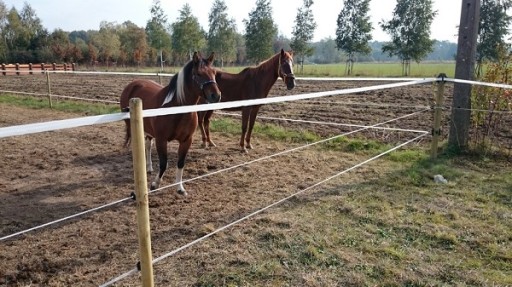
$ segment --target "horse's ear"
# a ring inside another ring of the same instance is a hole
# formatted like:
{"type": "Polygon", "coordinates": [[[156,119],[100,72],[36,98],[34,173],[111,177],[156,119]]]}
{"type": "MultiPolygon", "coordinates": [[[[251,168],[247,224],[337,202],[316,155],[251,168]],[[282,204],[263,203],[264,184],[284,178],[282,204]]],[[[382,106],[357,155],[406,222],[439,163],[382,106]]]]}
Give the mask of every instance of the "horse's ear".
{"type": "Polygon", "coordinates": [[[215,55],[215,54],[213,51],[207,60],[209,64],[213,63],[215,55]]]}
{"type": "Polygon", "coordinates": [[[281,52],[279,53],[281,53],[281,57],[284,57],[285,56],[285,52],[283,48],[281,48],[281,52]]]}
{"type": "Polygon", "coordinates": [[[196,52],[198,51],[194,52],[193,57],[194,64],[195,63],[199,62],[200,58],[200,56],[198,52],[196,52]]]}

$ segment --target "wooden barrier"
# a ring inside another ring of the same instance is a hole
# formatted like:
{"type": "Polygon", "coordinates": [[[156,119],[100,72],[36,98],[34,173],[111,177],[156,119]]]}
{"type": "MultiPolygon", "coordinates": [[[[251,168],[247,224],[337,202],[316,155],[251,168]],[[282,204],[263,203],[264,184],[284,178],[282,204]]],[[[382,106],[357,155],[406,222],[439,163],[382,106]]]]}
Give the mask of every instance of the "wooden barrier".
{"type": "Polygon", "coordinates": [[[75,63],[69,64],[65,63],[61,64],[51,63],[53,64],[44,64],[46,63],[34,64],[31,63],[27,64],[18,64],[20,63],[12,64],[7,64],[1,63],[1,69],[2,75],[13,75],[32,74],[37,73],[35,74],[40,74],[45,72],[45,70],[52,71],[75,71],[75,63]]]}

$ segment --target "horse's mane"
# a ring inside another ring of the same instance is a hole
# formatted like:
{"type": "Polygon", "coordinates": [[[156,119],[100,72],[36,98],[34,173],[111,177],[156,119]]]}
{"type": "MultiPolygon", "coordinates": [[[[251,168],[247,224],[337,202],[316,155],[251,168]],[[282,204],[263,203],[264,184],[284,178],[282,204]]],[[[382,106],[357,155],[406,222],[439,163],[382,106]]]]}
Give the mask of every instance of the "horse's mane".
{"type": "Polygon", "coordinates": [[[162,106],[172,101],[175,95],[176,96],[176,100],[179,106],[180,105],[185,102],[185,94],[184,90],[185,84],[185,75],[190,74],[193,66],[192,61],[189,61],[179,72],[172,77],[168,86],[168,90],[167,95],[162,104],[162,106]]]}
{"type": "MultiPolygon", "coordinates": [[[[254,71],[255,72],[261,70],[274,69],[274,66],[279,59],[280,55],[280,53],[277,53],[262,62],[260,62],[257,66],[253,67],[245,68],[242,72],[254,71]]],[[[276,71],[277,73],[277,68],[276,71]]]]}
{"type": "Polygon", "coordinates": [[[276,60],[274,59],[277,58],[280,56],[280,53],[277,53],[275,54],[269,58],[260,63],[257,67],[263,67],[267,65],[271,65],[275,63],[272,62],[276,60]]]}

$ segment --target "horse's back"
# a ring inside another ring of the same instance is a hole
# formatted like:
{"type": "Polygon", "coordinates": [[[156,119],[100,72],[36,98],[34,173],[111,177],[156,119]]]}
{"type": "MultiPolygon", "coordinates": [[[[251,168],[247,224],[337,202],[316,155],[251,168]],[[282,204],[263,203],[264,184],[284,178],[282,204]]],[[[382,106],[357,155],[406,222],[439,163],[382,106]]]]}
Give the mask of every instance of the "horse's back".
{"type": "Polygon", "coordinates": [[[241,73],[234,74],[226,72],[217,72],[216,79],[219,88],[222,92],[221,102],[232,101],[247,99],[251,99],[252,88],[254,84],[249,74],[250,70],[251,69],[247,68],[240,72],[241,73]]]}
{"type": "Polygon", "coordinates": [[[156,95],[163,89],[163,86],[156,82],[151,80],[140,79],[136,79],[129,83],[124,89],[121,95],[120,99],[120,103],[121,109],[126,109],[129,105],[129,100],[133,98],[141,98],[143,102],[143,109],[154,108],[158,107],[163,103],[157,103],[155,99],[156,95]]]}

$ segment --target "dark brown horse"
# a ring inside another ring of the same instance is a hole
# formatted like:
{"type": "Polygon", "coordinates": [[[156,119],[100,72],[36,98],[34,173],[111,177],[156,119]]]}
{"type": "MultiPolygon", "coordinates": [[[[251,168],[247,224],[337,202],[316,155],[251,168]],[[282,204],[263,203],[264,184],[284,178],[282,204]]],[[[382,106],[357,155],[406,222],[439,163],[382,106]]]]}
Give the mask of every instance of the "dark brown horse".
{"type": "MultiPolygon", "coordinates": [[[[150,109],[197,104],[200,98],[212,103],[220,101],[221,93],[215,80],[216,70],[212,65],[214,53],[207,59],[203,59],[200,54],[195,52],[192,60],[183,67],[178,74],[174,75],[167,86],[163,87],[155,82],[148,80],[134,80],[124,88],[120,100],[121,110],[127,110],[130,98],[141,98],[143,105],[143,109],[150,109]]],[[[179,193],[186,194],[182,181],[183,170],[187,153],[191,145],[193,136],[198,124],[196,112],[144,118],[144,131],[146,135],[146,147],[147,167],[148,171],[152,172],[151,153],[152,140],[154,137],[159,160],[159,172],[151,183],[151,190],[158,188],[167,166],[168,155],[167,142],[174,140],[179,141],[176,181],[179,193]]],[[[126,120],[126,137],[125,146],[130,143],[130,127],[129,120],[126,120]]]]}
{"type": "MultiPolygon", "coordinates": [[[[263,98],[267,97],[270,90],[280,76],[289,91],[295,87],[295,77],[293,71],[293,52],[285,52],[282,48],[281,51],[255,67],[249,67],[236,74],[218,71],[217,73],[216,80],[222,92],[221,102],[263,98]]],[[[255,121],[260,105],[229,109],[228,110],[242,110],[242,132],[240,140],[240,146],[243,151],[247,152],[246,148],[251,149],[251,136],[255,121]]],[[[198,113],[199,121],[199,125],[202,135],[203,147],[211,146],[215,146],[214,142],[211,140],[209,132],[209,124],[213,111],[203,111],[198,113]]]]}

